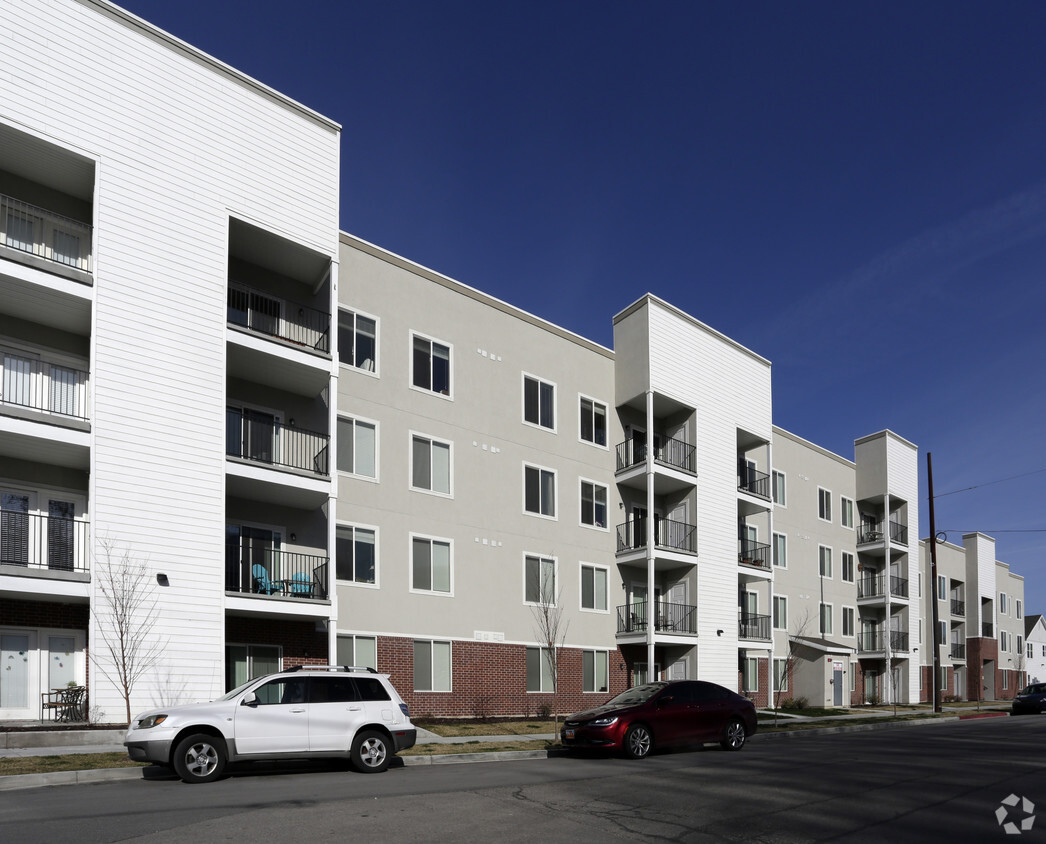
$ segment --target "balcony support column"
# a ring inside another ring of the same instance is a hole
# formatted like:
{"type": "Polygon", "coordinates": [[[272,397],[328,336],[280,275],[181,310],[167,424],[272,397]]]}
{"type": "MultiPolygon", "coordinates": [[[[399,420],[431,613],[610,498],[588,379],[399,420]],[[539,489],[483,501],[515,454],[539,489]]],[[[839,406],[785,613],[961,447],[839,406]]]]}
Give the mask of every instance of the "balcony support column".
{"type": "Polygon", "coordinates": [[[657,679],[654,675],[655,657],[654,637],[657,620],[657,608],[655,602],[655,515],[654,434],[654,414],[653,391],[648,389],[646,393],[646,447],[645,462],[646,484],[646,507],[647,513],[646,528],[647,600],[646,648],[647,652],[647,682],[657,679]]]}

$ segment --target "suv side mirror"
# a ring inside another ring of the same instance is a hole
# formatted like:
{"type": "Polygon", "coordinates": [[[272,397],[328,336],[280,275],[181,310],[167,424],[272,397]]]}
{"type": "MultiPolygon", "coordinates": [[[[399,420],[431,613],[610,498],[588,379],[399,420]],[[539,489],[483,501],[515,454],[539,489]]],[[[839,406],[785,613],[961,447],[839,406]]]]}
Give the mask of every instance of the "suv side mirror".
{"type": "Polygon", "coordinates": [[[248,706],[257,706],[258,703],[256,695],[253,691],[247,693],[241,701],[241,705],[248,706]]]}

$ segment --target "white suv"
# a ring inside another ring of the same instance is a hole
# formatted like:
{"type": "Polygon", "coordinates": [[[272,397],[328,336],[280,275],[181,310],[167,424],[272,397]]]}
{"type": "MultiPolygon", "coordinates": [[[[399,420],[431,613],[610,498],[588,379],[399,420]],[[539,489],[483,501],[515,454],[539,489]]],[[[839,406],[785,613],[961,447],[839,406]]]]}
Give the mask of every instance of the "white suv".
{"type": "Polygon", "coordinates": [[[133,720],[123,741],[132,759],[173,767],[185,783],[209,782],[220,777],[227,762],[334,757],[349,757],[357,770],[368,773],[385,771],[394,753],[414,746],[417,737],[406,706],[385,675],[378,674],[372,669],[347,666],[302,666],[251,680],[213,702],[162,708],[143,713],[133,720]]]}

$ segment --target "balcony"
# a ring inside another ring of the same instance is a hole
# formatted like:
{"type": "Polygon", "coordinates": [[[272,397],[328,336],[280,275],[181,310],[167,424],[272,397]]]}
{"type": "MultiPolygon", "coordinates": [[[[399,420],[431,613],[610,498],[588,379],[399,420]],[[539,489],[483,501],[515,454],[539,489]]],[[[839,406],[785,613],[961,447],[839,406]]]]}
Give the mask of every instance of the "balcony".
{"type": "Polygon", "coordinates": [[[890,647],[893,652],[905,652],[909,651],[909,633],[906,631],[892,631],[890,633],[890,647]]]}
{"type": "MultiPolygon", "coordinates": [[[[697,554],[697,537],[696,526],[667,519],[654,519],[654,537],[655,547],[662,550],[675,551],[691,554],[697,554]]],[[[646,548],[646,519],[636,519],[618,525],[616,529],[617,535],[617,553],[646,548]]]]}
{"type": "Polygon", "coordinates": [[[330,353],[330,314],[301,304],[246,287],[231,284],[228,291],[227,322],[255,333],[326,354],[330,353]]]}
{"type": "Polygon", "coordinates": [[[4,195],[0,195],[0,245],[26,254],[51,264],[67,267],[87,273],[92,273],[91,246],[93,229],[90,225],[4,195]]]}
{"type": "Polygon", "coordinates": [[[892,596],[906,599],[909,595],[909,581],[906,579],[890,575],[890,592],[892,596]]]}
{"type": "Polygon", "coordinates": [[[965,659],[966,653],[965,643],[952,642],[950,646],[950,657],[953,659],[965,659]]]}
{"type": "Polygon", "coordinates": [[[328,577],[329,561],[327,557],[265,548],[244,549],[242,560],[235,545],[226,568],[226,592],[253,594],[281,598],[324,600],[328,598],[328,577]]]}
{"type": "Polygon", "coordinates": [[[989,638],[993,637],[993,623],[982,622],[982,637],[989,638]]]}
{"type": "Polygon", "coordinates": [[[741,466],[738,472],[738,490],[769,501],[771,497],[770,490],[770,475],[747,466],[741,466]]]}
{"type": "Polygon", "coordinates": [[[899,544],[908,545],[908,530],[907,526],[890,520],[889,525],[889,532],[891,541],[899,544]]]}
{"type": "Polygon", "coordinates": [[[742,537],[739,541],[738,562],[743,565],[754,567],[769,571],[771,567],[771,545],[756,542],[742,537]]]}
{"type": "Polygon", "coordinates": [[[86,519],[69,518],[52,515],[36,514],[10,509],[0,509],[0,566],[13,566],[30,573],[34,570],[52,572],[80,572],[85,573],[89,571],[89,525],[86,519]]]}
{"type": "Polygon", "coordinates": [[[227,456],[288,469],[298,470],[322,476],[329,476],[329,436],[300,428],[284,425],[269,414],[227,407],[226,446],[227,456]]]}
{"type": "MultiPolygon", "coordinates": [[[[653,462],[692,474],[696,474],[695,446],[678,439],[657,437],[654,442],[653,462]]],[[[616,471],[620,472],[646,462],[647,445],[645,441],[633,438],[616,446],[616,471]]]]}
{"type": "Polygon", "coordinates": [[[964,616],[965,614],[965,601],[953,598],[951,600],[951,615],[964,616]]]}
{"type": "Polygon", "coordinates": [[[907,526],[893,521],[885,522],[881,520],[873,522],[863,522],[857,526],[857,545],[868,544],[882,542],[884,538],[884,528],[888,525],[889,536],[891,541],[899,544],[908,545],[907,531],[907,526]]]}
{"type": "Polygon", "coordinates": [[[771,617],[767,615],[749,615],[739,618],[739,639],[750,640],[771,641],[771,617]]]}
{"type": "Polygon", "coordinates": [[[0,408],[24,409],[70,419],[87,420],[87,372],[9,353],[3,353],[0,362],[0,408]]]}
{"type": "MultiPolygon", "coordinates": [[[[678,634],[696,634],[696,606],[663,602],[658,602],[656,606],[657,616],[655,622],[655,632],[678,634]]],[[[645,632],[648,624],[648,611],[646,602],[617,606],[617,634],[625,634],[645,632]]]]}
{"type": "MultiPolygon", "coordinates": [[[[861,577],[857,582],[857,599],[867,599],[882,598],[886,596],[887,575],[881,574],[873,577],[861,577]]],[[[907,599],[909,595],[909,583],[907,579],[891,575],[889,579],[890,594],[894,597],[907,599]]]]}
{"type": "Polygon", "coordinates": [[[858,633],[858,653],[873,653],[885,651],[885,638],[881,631],[870,631],[858,633]]]}

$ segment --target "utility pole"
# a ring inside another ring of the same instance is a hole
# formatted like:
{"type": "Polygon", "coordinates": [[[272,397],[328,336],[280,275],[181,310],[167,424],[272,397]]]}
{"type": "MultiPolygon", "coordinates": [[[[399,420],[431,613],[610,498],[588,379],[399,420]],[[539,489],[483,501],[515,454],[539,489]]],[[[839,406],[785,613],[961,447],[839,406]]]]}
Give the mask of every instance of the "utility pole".
{"type": "Polygon", "coordinates": [[[935,518],[932,467],[932,454],[927,451],[927,470],[929,501],[930,542],[931,570],[931,606],[932,634],[930,638],[933,644],[933,654],[932,669],[933,710],[936,714],[941,712],[940,665],[940,644],[937,640],[938,626],[938,592],[935,518]]]}

